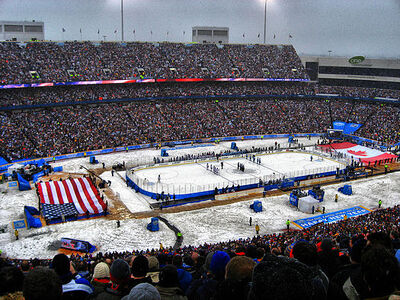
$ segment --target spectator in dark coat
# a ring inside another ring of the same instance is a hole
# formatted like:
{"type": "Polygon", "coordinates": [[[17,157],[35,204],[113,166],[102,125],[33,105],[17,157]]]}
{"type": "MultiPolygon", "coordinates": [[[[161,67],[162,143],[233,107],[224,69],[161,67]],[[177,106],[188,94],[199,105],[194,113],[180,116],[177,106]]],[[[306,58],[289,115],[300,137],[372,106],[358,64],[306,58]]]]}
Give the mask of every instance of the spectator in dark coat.
{"type": "Polygon", "coordinates": [[[99,300],[119,300],[123,297],[129,294],[131,289],[130,282],[131,274],[129,264],[125,261],[121,259],[116,259],[112,264],[110,270],[110,278],[113,284],[108,285],[104,292],[101,293],[94,299],[99,300]]]}
{"type": "Polygon", "coordinates": [[[178,277],[181,289],[185,292],[186,292],[188,288],[192,281],[192,275],[187,271],[183,269],[183,261],[181,256],[179,255],[177,255],[173,257],[173,266],[174,264],[177,268],[178,272],[178,277]]]}
{"type": "Polygon", "coordinates": [[[236,256],[231,259],[227,265],[226,268],[225,280],[218,286],[215,297],[216,300],[223,300],[227,299],[234,300],[246,300],[250,287],[249,283],[252,281],[252,276],[253,270],[257,263],[252,259],[248,257],[244,256],[236,256]]]}
{"type": "MultiPolygon", "coordinates": [[[[9,297],[22,297],[22,291],[24,279],[24,275],[20,269],[14,266],[6,266],[0,269],[0,296],[4,296],[8,295],[9,297]]],[[[15,298],[11,298],[9,299],[13,299],[15,298]]],[[[21,299],[17,298],[16,299],[21,299]]]]}
{"type": "Polygon", "coordinates": [[[179,286],[178,273],[176,266],[172,265],[167,265],[161,269],[159,276],[160,280],[156,287],[160,294],[162,300],[187,300],[187,298],[182,290],[179,286]]]}
{"type": "Polygon", "coordinates": [[[260,300],[284,300],[288,299],[305,300],[317,300],[324,299],[323,294],[324,290],[322,282],[318,279],[315,279],[313,273],[309,267],[297,260],[281,256],[277,257],[273,255],[266,255],[263,259],[254,269],[252,286],[249,293],[249,299],[260,300]]]}
{"type": "MultiPolygon", "coordinates": [[[[338,272],[333,276],[329,283],[328,295],[328,299],[335,300],[346,300],[348,299],[345,294],[343,290],[343,286],[346,281],[352,273],[360,269],[361,258],[362,252],[365,248],[367,241],[362,238],[354,242],[349,254],[350,254],[350,261],[351,263],[340,268],[338,272]]],[[[353,283],[358,286],[360,284],[353,283]]]]}
{"type": "Polygon", "coordinates": [[[59,277],[62,283],[63,293],[62,299],[78,299],[76,300],[88,299],[94,290],[90,283],[85,279],[78,275],[74,274],[75,272],[72,268],[69,258],[64,254],[57,254],[53,259],[51,263],[51,269],[52,267],[59,277]]]}
{"type": "Polygon", "coordinates": [[[361,258],[361,265],[359,277],[360,277],[364,284],[363,289],[358,289],[354,284],[354,274],[351,275],[344,285],[343,289],[348,299],[387,299],[390,294],[400,289],[400,272],[399,265],[393,254],[381,245],[376,245],[365,249],[361,258]]]}
{"type": "Polygon", "coordinates": [[[140,255],[133,258],[131,269],[131,275],[130,286],[133,287],[138,284],[143,283],[148,283],[152,284],[153,283],[151,277],[147,277],[147,274],[149,270],[149,263],[148,259],[144,256],[140,255]]]}
{"type": "Polygon", "coordinates": [[[26,276],[24,282],[23,291],[23,295],[26,300],[62,300],[62,284],[60,279],[54,270],[47,268],[41,267],[37,267],[31,270],[26,276]]]}
{"type": "Polygon", "coordinates": [[[323,239],[320,245],[320,250],[318,253],[318,263],[321,268],[326,275],[330,278],[337,272],[340,266],[339,250],[338,252],[338,250],[334,248],[332,241],[330,238],[325,238],[327,239],[323,239]]]}
{"type": "Polygon", "coordinates": [[[201,278],[192,282],[188,289],[186,293],[189,299],[211,299],[214,295],[217,289],[217,286],[224,280],[225,272],[225,268],[228,263],[230,259],[229,255],[225,252],[221,251],[216,251],[215,253],[211,252],[207,255],[205,264],[204,264],[206,271],[201,278]]]}

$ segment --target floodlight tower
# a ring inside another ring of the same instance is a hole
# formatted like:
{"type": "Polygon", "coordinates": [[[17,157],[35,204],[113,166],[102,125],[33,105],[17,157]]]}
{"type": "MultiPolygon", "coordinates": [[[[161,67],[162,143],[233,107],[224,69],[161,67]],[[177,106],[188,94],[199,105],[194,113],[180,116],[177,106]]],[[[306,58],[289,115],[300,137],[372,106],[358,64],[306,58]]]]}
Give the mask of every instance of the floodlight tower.
{"type": "Polygon", "coordinates": [[[267,9],[267,4],[268,0],[264,0],[264,32],[263,36],[264,40],[264,45],[266,42],[266,25],[267,9]]]}
{"type": "Polygon", "coordinates": [[[121,0],[121,40],[124,41],[124,21],[123,6],[123,0],[121,0]]]}

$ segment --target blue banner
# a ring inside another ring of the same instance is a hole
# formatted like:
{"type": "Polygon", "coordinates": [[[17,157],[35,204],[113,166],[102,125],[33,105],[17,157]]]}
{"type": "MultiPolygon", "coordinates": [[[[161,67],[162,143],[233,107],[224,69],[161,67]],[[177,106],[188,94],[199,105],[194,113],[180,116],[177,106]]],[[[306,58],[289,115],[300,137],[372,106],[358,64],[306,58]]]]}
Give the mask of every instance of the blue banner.
{"type": "Polygon", "coordinates": [[[334,121],[333,124],[333,129],[342,130],[344,130],[346,123],[347,122],[338,121],[334,121]]]}
{"type": "Polygon", "coordinates": [[[346,216],[347,218],[354,217],[370,213],[371,211],[361,206],[358,206],[351,208],[330,213],[320,215],[308,218],[305,218],[291,222],[303,229],[308,228],[320,223],[329,223],[338,221],[343,220],[346,216]]]}
{"type": "Polygon", "coordinates": [[[14,221],[13,224],[14,225],[14,229],[21,229],[26,228],[26,225],[24,220],[17,220],[19,221],[14,221]]]}
{"type": "Polygon", "coordinates": [[[346,134],[352,134],[359,129],[362,125],[363,124],[350,123],[346,123],[344,129],[343,133],[346,134]]]}

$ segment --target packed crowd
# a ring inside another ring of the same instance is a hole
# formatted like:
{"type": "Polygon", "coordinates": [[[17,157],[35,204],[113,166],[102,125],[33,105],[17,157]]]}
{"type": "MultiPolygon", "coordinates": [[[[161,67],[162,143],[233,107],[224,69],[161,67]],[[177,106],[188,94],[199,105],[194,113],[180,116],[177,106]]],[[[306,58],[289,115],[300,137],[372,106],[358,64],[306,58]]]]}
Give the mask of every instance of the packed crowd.
{"type": "Polygon", "coordinates": [[[387,89],[345,87],[331,86],[322,86],[311,83],[291,83],[269,82],[264,83],[258,82],[206,82],[201,83],[157,83],[125,84],[100,85],[88,86],[68,86],[15,89],[0,89],[0,107],[9,107],[27,105],[56,104],[70,102],[100,101],[107,99],[130,99],[152,97],[163,98],[161,97],[204,96],[239,95],[304,95],[333,94],[345,97],[358,97],[365,98],[384,97],[400,99],[400,91],[387,89]]]}
{"type": "Polygon", "coordinates": [[[246,100],[234,98],[221,100],[199,99],[139,101],[91,106],[56,108],[17,112],[0,112],[0,121],[2,132],[0,139],[0,156],[10,161],[16,159],[51,156],[68,153],[138,144],[211,137],[236,136],[253,134],[306,133],[326,132],[334,120],[340,120],[364,124],[357,134],[391,144],[399,141],[400,109],[396,106],[339,100],[328,101],[303,98],[294,100],[288,99],[280,100],[259,98],[246,100]]]}
{"type": "Polygon", "coordinates": [[[400,277],[399,261],[400,247],[399,229],[400,219],[400,205],[390,208],[377,210],[369,214],[328,224],[319,224],[307,229],[300,230],[286,230],[280,233],[255,236],[251,238],[193,246],[189,245],[177,249],[169,248],[149,249],[145,251],[120,252],[74,255],[57,254],[53,259],[43,260],[33,259],[29,260],[2,258],[0,272],[0,296],[7,297],[2,299],[33,299],[133,299],[137,300],[144,299],[272,299],[276,300],[291,299],[307,300],[342,299],[399,299],[400,277]]]}
{"type": "Polygon", "coordinates": [[[315,92],[312,84],[306,84],[294,83],[290,84],[284,83],[253,83],[209,82],[207,83],[163,83],[103,85],[36,88],[0,90],[0,107],[4,106],[6,107],[26,105],[52,104],[70,102],[97,101],[108,99],[113,99],[159,97],[204,96],[235,95],[287,95],[300,94],[311,95],[315,92]]]}
{"type": "Polygon", "coordinates": [[[108,80],[142,78],[229,78],[236,77],[259,78],[307,78],[307,75],[293,46],[289,45],[235,45],[156,43],[108,43],[74,42],[57,43],[51,42],[29,43],[23,44],[19,43],[1,42],[0,47],[0,79],[2,84],[15,84],[45,82],[61,82],[91,80],[108,80]]]}
{"type": "Polygon", "coordinates": [[[360,87],[338,86],[331,86],[317,85],[315,89],[315,93],[328,94],[337,94],[341,96],[349,97],[372,98],[379,97],[396,99],[400,99],[400,91],[388,88],[386,89],[374,88],[360,87]]]}

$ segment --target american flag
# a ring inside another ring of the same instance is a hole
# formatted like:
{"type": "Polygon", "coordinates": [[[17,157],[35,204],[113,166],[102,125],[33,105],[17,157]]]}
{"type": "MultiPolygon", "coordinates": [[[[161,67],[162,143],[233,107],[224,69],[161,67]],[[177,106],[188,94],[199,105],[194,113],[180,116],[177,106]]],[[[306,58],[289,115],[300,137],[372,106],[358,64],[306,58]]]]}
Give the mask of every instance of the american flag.
{"type": "Polygon", "coordinates": [[[102,200],[97,190],[89,178],[84,177],[82,178],[69,179],[61,181],[51,181],[38,183],[38,190],[40,197],[41,203],[48,204],[60,204],[73,203],[75,206],[79,214],[83,214],[87,212],[91,214],[97,214],[103,212],[106,206],[102,200]]]}

